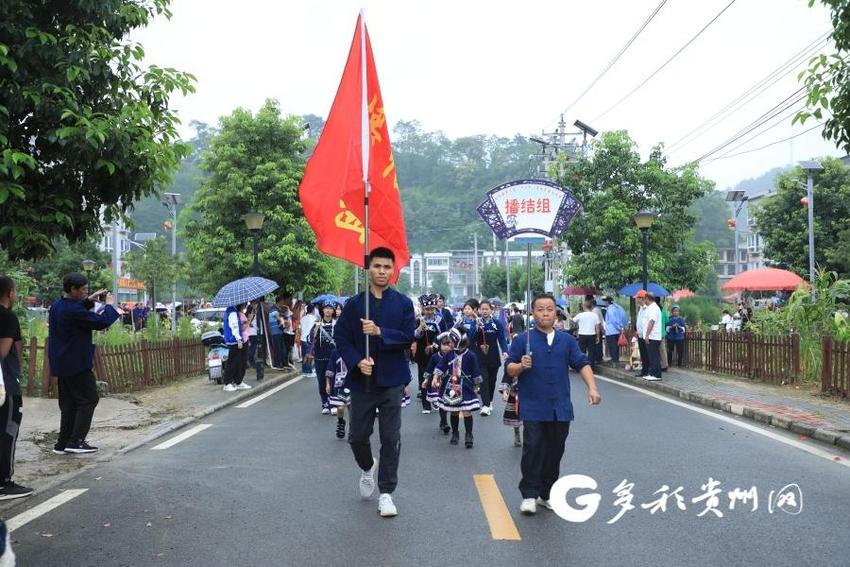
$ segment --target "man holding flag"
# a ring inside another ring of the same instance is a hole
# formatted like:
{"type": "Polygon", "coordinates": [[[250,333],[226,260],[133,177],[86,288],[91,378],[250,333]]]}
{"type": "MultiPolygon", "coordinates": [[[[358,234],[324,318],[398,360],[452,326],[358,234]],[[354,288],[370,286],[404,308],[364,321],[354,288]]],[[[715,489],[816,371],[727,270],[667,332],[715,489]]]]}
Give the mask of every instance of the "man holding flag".
{"type": "Polygon", "coordinates": [[[386,518],[397,514],[391,495],[396,486],[400,438],[400,415],[401,391],[410,380],[410,372],[404,351],[414,339],[415,320],[412,301],[389,287],[410,259],[394,160],[369,36],[361,12],[339,87],[317,147],[307,164],[299,190],[299,197],[307,220],[316,234],[318,248],[324,253],[347,260],[368,270],[369,284],[365,293],[349,300],[337,324],[337,346],[349,370],[347,385],[353,391],[349,441],[361,470],[360,493],[367,498],[375,491],[375,466],[369,442],[378,408],[382,448],[378,471],[379,513],[386,518]]]}

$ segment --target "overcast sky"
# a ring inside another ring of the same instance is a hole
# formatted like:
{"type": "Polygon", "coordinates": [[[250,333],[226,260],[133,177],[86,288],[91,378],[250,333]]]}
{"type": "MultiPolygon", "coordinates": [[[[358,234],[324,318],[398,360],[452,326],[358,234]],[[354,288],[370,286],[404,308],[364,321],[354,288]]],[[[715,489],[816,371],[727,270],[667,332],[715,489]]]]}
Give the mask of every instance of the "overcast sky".
{"type": "MultiPolygon", "coordinates": [[[[325,0],[277,1],[172,0],[173,19],[157,18],[150,27],[133,35],[145,46],[148,63],[175,67],[198,76],[197,93],[173,103],[185,125],[195,119],[214,124],[238,106],[256,110],[266,98],[277,98],[285,113],[327,115],[339,81],[360,8],[364,7],[389,121],[418,120],[426,130],[441,130],[451,137],[480,134],[537,135],[543,129],[551,130],[562,112],[616,54],[658,4],[660,0],[454,1],[325,0]]],[[[570,125],[578,118],[599,130],[628,129],[644,154],[659,141],[671,145],[831,28],[827,11],[818,3],[809,9],[805,0],[738,0],[688,48],[633,96],[600,118],[604,111],[634,88],[711,20],[731,0],[669,0],[621,59],[564,118],[570,125]]],[[[843,155],[816,130],[763,150],[705,164],[701,171],[722,189],[777,166],[820,155],[843,155]]],[[[794,71],[710,130],[670,153],[670,166],[692,160],[726,140],[800,87],[794,71]]],[[[788,119],[734,151],[754,149],[804,131],[814,124],[791,126],[788,119]]]]}

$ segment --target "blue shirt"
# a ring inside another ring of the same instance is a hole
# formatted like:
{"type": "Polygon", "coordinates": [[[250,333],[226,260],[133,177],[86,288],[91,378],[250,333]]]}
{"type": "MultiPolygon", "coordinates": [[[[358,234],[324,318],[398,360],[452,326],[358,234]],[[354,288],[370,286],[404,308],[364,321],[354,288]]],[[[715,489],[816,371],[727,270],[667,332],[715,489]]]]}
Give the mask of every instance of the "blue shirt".
{"type": "Polygon", "coordinates": [[[89,311],[83,301],[78,301],[63,297],[52,304],[49,316],[48,352],[51,369],[56,376],[63,377],[73,376],[92,369],[94,364],[94,345],[92,341],[92,331],[106,329],[120,317],[112,305],[106,305],[101,314],[89,311]]]}
{"type": "Polygon", "coordinates": [[[667,331],[667,338],[671,340],[683,340],[685,337],[685,332],[687,328],[684,319],[680,316],[677,316],[668,318],[667,331]]]}
{"type": "Polygon", "coordinates": [[[624,328],[628,325],[628,317],[624,309],[620,305],[613,303],[607,307],[605,322],[605,332],[606,336],[617,335],[621,333],[624,328]]]}
{"type": "Polygon", "coordinates": [[[555,421],[572,421],[574,416],[570,393],[569,367],[577,371],[590,364],[588,359],[580,350],[577,340],[567,332],[556,330],[552,345],[548,344],[547,335],[538,329],[519,335],[512,343],[506,363],[519,363],[525,353],[526,335],[530,332],[530,341],[533,364],[532,368],[524,370],[518,377],[518,389],[520,398],[519,411],[519,418],[524,421],[550,422],[555,421]]]}
{"type": "MultiPolygon", "coordinates": [[[[381,389],[409,384],[411,378],[409,365],[405,352],[413,341],[416,324],[412,300],[390,287],[383,291],[382,299],[378,300],[369,292],[370,317],[381,330],[381,337],[368,336],[371,357],[374,362],[372,373],[372,384],[381,389]]],[[[365,318],[365,296],[367,292],[363,292],[349,299],[336,325],[335,336],[337,347],[349,370],[346,386],[353,391],[364,391],[366,382],[357,365],[365,357],[367,337],[362,332],[361,318],[365,318]]]]}
{"type": "Polygon", "coordinates": [[[278,307],[273,307],[268,316],[269,318],[269,325],[270,335],[281,335],[283,332],[279,319],[280,314],[278,307]]]}

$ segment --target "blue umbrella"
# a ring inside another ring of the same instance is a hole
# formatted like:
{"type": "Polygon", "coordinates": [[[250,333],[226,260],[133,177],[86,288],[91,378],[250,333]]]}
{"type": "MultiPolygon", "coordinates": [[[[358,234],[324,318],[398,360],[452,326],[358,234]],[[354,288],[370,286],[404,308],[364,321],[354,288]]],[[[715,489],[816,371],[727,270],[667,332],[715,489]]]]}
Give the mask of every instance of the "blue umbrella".
{"type": "Polygon", "coordinates": [[[558,298],[557,300],[556,298],[556,305],[562,307],[567,307],[567,303],[566,299],[562,298],[558,298]]]}
{"type": "Polygon", "coordinates": [[[256,277],[247,277],[228,283],[220,289],[213,300],[213,307],[229,307],[238,305],[258,299],[278,289],[279,285],[275,282],[266,278],[256,277]]]}
{"type": "Polygon", "coordinates": [[[503,306],[504,304],[503,300],[497,296],[496,297],[490,298],[489,301],[492,305],[503,306]]]}
{"type": "MultiPolygon", "coordinates": [[[[618,293],[625,296],[634,296],[639,290],[643,289],[642,282],[634,282],[636,283],[629,284],[620,289],[618,293]]],[[[665,289],[665,288],[658,284],[653,282],[649,282],[647,288],[648,291],[658,297],[665,297],[671,294],[665,289]]]]}
{"type": "Polygon", "coordinates": [[[327,301],[337,303],[341,303],[340,298],[333,294],[321,294],[313,299],[310,303],[315,304],[321,304],[327,301]]]}

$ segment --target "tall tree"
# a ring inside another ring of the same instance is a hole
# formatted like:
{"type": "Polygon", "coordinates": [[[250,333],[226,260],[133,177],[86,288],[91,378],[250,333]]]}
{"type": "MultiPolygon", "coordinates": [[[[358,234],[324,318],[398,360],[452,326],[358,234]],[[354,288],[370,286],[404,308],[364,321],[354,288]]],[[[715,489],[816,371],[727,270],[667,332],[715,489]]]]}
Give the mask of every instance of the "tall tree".
{"type": "MultiPolygon", "coordinates": [[[[819,0],[830,10],[833,29],[831,39],[836,51],[830,55],[822,54],[812,59],[810,67],[799,76],[804,79],[808,93],[807,108],[796,115],[794,121],[804,122],[810,117],[820,120],[827,115],[822,132],[824,138],[832,141],[846,152],[850,154],[850,0],[819,0]]],[[[809,0],[810,7],[816,0],[809,0]]]]}
{"type": "MultiPolygon", "coordinates": [[[[806,172],[798,167],[779,176],[776,183],[776,193],[766,198],[762,204],[754,209],[757,226],[765,241],[764,257],[774,264],[793,271],[802,276],[808,276],[808,211],[801,203],[801,199],[806,196],[806,172]]],[[[821,163],[825,169],[814,176],[814,220],[815,262],[819,268],[837,272],[843,277],[850,276],[850,195],[850,169],[834,158],[824,158],[821,163]]]]}
{"type": "Polygon", "coordinates": [[[698,176],[698,172],[690,165],[678,170],[667,169],[661,146],[654,147],[646,161],[642,161],[634,142],[624,130],[603,133],[593,145],[592,155],[573,164],[559,163],[558,178],[563,185],[571,189],[584,207],[584,214],[575,219],[566,234],[566,241],[575,256],[566,269],[572,284],[612,289],[641,279],[641,236],[633,221],[634,214],[645,208],[659,213],[650,230],[648,265],[650,279],[670,287],[694,289],[705,280],[706,270],[713,270],[714,252],[711,243],[694,244],[693,239],[694,216],[690,209],[693,203],[712,188],[712,183],[698,176]]]}
{"type": "Polygon", "coordinates": [[[450,289],[448,283],[446,274],[442,272],[438,272],[432,277],[430,289],[430,293],[440,294],[447,298],[450,297],[450,289]]]}
{"type": "Polygon", "coordinates": [[[308,294],[328,292],[338,283],[329,258],[316,251],[314,234],[304,218],[297,192],[303,172],[307,143],[304,139],[302,120],[295,116],[283,117],[276,101],[268,100],[256,114],[240,108],[221,119],[219,133],[213,137],[202,161],[202,169],[208,173],[181,216],[193,286],[210,295],[230,280],[250,275],[253,264],[252,237],[241,219],[242,215],[253,210],[265,214],[265,223],[260,233],[259,259],[261,274],[278,282],[283,289],[290,291],[304,290],[308,294]]]}
{"type": "Polygon", "coordinates": [[[699,242],[707,240],[719,248],[730,248],[734,246],[734,232],[728,228],[727,221],[731,218],[733,213],[722,192],[711,190],[698,199],[691,205],[690,212],[696,220],[694,227],[694,241],[699,242]]]}
{"type": "Polygon", "coordinates": [[[144,53],[142,46],[127,39],[131,31],[145,26],[156,14],[168,15],[169,0],[42,0],[8,0],[0,3],[0,152],[0,245],[13,258],[38,258],[49,254],[57,237],[63,236],[75,243],[99,232],[103,218],[108,222],[125,212],[131,203],[153,192],[157,186],[166,185],[188,148],[178,142],[177,117],[168,107],[170,96],[176,91],[186,94],[193,91],[193,76],[168,68],[141,66],[144,53]]]}

